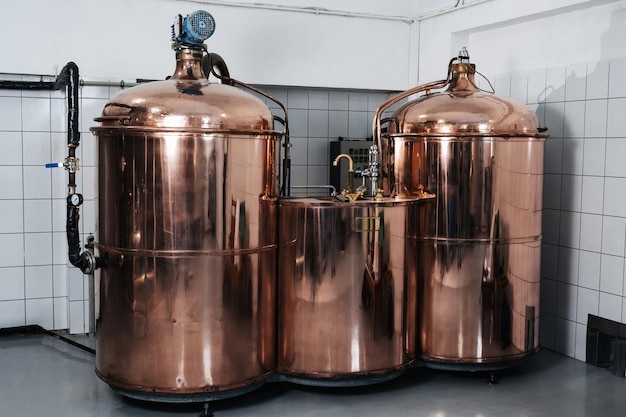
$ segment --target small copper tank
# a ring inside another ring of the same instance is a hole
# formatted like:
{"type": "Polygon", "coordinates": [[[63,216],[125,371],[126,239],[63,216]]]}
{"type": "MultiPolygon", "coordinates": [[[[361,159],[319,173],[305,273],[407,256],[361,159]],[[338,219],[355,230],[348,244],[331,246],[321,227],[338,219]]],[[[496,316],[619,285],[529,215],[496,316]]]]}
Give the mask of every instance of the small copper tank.
{"type": "Polygon", "coordinates": [[[209,82],[202,70],[203,47],[176,44],[176,71],[170,79],[137,86],[117,95],[104,108],[99,126],[91,128],[97,137],[99,234],[97,244],[99,251],[109,257],[112,265],[100,271],[100,313],[97,329],[96,373],[106,382],[126,395],[158,401],[200,401],[236,395],[256,387],[275,372],[275,296],[277,241],[278,162],[280,133],[273,129],[273,117],[266,105],[253,95],[231,85],[209,82]]]}

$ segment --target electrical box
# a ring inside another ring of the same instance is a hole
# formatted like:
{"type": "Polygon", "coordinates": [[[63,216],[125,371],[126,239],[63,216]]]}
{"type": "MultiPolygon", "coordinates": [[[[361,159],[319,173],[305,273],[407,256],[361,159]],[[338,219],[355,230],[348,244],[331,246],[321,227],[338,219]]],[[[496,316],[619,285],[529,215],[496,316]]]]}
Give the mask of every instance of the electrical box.
{"type": "Polygon", "coordinates": [[[354,188],[358,187],[362,183],[361,172],[368,166],[369,158],[369,150],[373,143],[371,140],[341,140],[330,142],[330,184],[334,186],[339,194],[344,189],[348,188],[349,181],[348,172],[348,161],[343,159],[339,161],[338,166],[333,166],[333,162],[338,155],[343,153],[347,154],[353,159],[354,167],[354,188]]]}

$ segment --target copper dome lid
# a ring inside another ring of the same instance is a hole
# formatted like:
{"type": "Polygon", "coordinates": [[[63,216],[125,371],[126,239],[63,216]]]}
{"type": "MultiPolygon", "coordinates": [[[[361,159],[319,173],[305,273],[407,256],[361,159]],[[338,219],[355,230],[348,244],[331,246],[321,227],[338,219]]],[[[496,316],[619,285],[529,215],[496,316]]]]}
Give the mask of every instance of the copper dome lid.
{"type": "Polygon", "coordinates": [[[127,130],[158,131],[177,131],[210,133],[255,134],[279,134],[273,129],[273,116],[265,103],[255,96],[231,85],[209,82],[202,69],[203,49],[194,47],[181,47],[176,50],[176,71],[171,78],[139,85],[120,93],[105,105],[102,116],[95,120],[101,122],[103,126],[91,128],[95,131],[123,129],[127,130]]]}

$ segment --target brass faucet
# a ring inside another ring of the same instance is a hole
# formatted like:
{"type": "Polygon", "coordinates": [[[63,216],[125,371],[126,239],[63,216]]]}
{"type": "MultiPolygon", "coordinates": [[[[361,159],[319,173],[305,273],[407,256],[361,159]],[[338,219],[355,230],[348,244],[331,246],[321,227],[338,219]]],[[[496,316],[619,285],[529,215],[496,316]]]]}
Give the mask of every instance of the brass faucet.
{"type": "Polygon", "coordinates": [[[335,158],[333,162],[333,166],[338,166],[339,162],[341,158],[345,158],[348,159],[349,163],[348,174],[349,172],[349,188],[348,192],[353,194],[354,188],[353,182],[354,180],[354,165],[353,160],[350,155],[346,154],[347,153],[344,153],[340,154],[335,158]]]}

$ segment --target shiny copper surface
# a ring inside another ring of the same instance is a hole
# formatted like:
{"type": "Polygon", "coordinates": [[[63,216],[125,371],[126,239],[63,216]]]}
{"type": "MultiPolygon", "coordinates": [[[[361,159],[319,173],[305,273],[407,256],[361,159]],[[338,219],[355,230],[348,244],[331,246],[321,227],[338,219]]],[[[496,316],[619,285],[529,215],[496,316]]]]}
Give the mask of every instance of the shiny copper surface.
{"type": "Polygon", "coordinates": [[[315,379],[352,378],[367,375],[380,375],[404,368],[415,357],[416,303],[415,281],[411,282],[406,270],[405,248],[409,207],[417,201],[388,199],[380,202],[365,199],[354,202],[340,202],[332,198],[305,197],[281,199],[279,225],[281,246],[279,256],[279,281],[278,372],[284,375],[315,379]]]}
{"type": "Polygon", "coordinates": [[[234,87],[209,83],[195,72],[202,54],[179,50],[177,69],[174,78],[132,88],[111,100],[104,109],[101,126],[92,128],[98,136],[99,222],[98,250],[110,257],[111,266],[101,270],[101,309],[97,332],[96,370],[100,377],[116,388],[137,392],[178,395],[223,392],[249,386],[265,379],[275,371],[277,216],[279,133],[272,130],[272,114],[260,100],[234,87]]]}
{"type": "Polygon", "coordinates": [[[408,197],[419,194],[419,186],[423,184],[426,191],[436,195],[435,199],[416,206],[410,216],[408,249],[417,259],[419,343],[423,360],[436,363],[494,363],[522,357],[538,349],[541,227],[544,142],[546,136],[539,128],[536,116],[531,110],[513,101],[479,90],[474,83],[474,69],[471,64],[453,65],[448,89],[443,92],[427,94],[400,107],[388,121],[388,132],[381,136],[383,183],[386,195],[408,197]]]}

